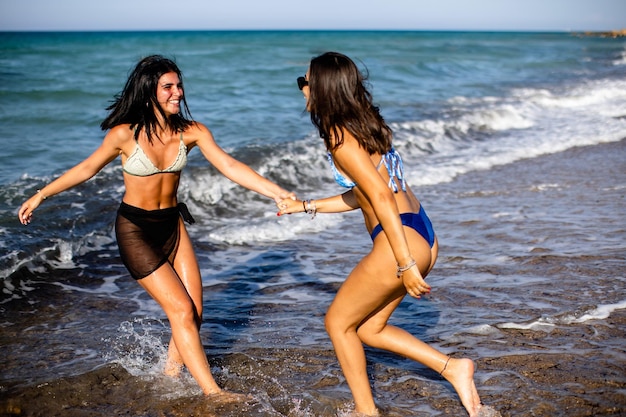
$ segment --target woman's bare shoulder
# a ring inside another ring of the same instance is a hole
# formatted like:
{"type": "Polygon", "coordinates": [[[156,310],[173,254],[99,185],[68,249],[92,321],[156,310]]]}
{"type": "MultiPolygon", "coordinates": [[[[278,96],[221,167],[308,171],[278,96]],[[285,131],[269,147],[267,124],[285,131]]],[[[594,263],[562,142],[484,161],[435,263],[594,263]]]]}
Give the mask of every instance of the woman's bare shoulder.
{"type": "Polygon", "coordinates": [[[116,141],[126,141],[134,138],[134,133],[129,124],[120,124],[110,129],[106,136],[106,137],[116,141]]]}
{"type": "Polygon", "coordinates": [[[199,134],[205,134],[210,133],[210,131],[208,127],[204,124],[200,122],[194,121],[187,129],[184,133],[199,134]]]}
{"type": "Polygon", "coordinates": [[[125,152],[130,152],[131,143],[135,144],[134,143],[134,137],[133,132],[128,124],[121,124],[123,125],[118,125],[110,129],[105,136],[102,143],[102,147],[109,148],[118,152],[124,151],[125,152]]]}
{"type": "Polygon", "coordinates": [[[211,132],[208,127],[203,124],[199,122],[193,122],[183,133],[183,137],[185,142],[187,146],[194,145],[206,140],[213,141],[213,136],[211,132]]]}

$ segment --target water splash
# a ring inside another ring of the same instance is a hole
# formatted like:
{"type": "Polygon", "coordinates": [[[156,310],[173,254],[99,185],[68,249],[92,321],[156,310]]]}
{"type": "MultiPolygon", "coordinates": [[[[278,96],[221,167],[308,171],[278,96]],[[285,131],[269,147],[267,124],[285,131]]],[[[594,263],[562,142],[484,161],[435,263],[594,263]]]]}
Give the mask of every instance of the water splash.
{"type": "Polygon", "coordinates": [[[137,318],[131,321],[122,322],[118,329],[118,336],[113,340],[104,340],[111,345],[111,350],[105,354],[105,358],[121,365],[134,376],[157,375],[163,373],[167,357],[167,346],[164,342],[166,325],[162,321],[142,318],[137,318]]]}

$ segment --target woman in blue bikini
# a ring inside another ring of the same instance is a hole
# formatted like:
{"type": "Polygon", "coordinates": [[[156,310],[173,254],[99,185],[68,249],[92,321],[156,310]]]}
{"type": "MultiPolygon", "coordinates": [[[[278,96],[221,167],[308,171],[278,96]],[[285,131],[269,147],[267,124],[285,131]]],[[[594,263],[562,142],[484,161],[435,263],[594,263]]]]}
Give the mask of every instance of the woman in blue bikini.
{"type": "Polygon", "coordinates": [[[368,416],[378,415],[367,376],[363,344],[387,350],[417,361],[438,372],[453,385],[469,415],[476,417],[482,406],[473,380],[474,364],[471,359],[451,358],[406,332],[386,322],[407,293],[416,298],[429,293],[431,288],[424,280],[436,261],[438,245],[431,223],[424,209],[407,184],[400,155],[392,146],[392,132],[372,102],[371,93],[364,87],[364,78],[352,60],[339,53],[329,52],[312,59],[306,77],[298,77],[298,85],[307,100],[307,109],[325,144],[333,173],[338,184],[350,189],[343,194],[323,199],[305,201],[286,199],[277,204],[282,215],[305,211],[310,214],[343,212],[360,208],[373,242],[372,250],[351,272],[341,287],[326,314],[325,325],[354,398],[356,412],[368,416]]]}
{"type": "Polygon", "coordinates": [[[224,175],[240,185],[273,199],[277,202],[293,195],[261,176],[249,167],[233,158],[221,149],[206,126],[191,119],[185,99],[181,72],[174,61],[154,54],[141,60],[130,75],[122,92],[108,109],[110,113],[100,126],[108,131],[99,148],[86,159],[40,190],[20,207],[18,214],[20,222],[25,225],[31,222],[33,212],[45,199],[86,181],[95,175],[109,163],[121,156],[125,192],[117,214],[115,229],[121,258],[133,278],[161,305],[169,320],[172,330],[165,373],[176,377],[184,364],[206,395],[224,394],[213,378],[200,337],[199,331],[202,320],[202,280],[192,244],[183,221],[194,222],[185,207],[177,202],[177,192],[182,170],[187,162],[187,154],[193,147],[198,147],[206,159],[224,175]]]}

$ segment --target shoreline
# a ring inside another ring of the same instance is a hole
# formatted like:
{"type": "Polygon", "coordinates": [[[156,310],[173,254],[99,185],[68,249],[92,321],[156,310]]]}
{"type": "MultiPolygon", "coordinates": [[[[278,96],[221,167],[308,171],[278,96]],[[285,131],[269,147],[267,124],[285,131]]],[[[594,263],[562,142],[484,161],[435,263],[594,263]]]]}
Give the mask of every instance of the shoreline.
{"type": "MultiPolygon", "coordinates": [[[[625,296],[617,284],[626,274],[626,262],[618,256],[626,239],[621,212],[625,199],[626,139],[619,141],[571,149],[460,176],[451,183],[424,188],[426,201],[436,207],[431,214],[442,219],[441,229],[449,228],[453,233],[470,231],[478,243],[490,238],[500,254],[508,254],[507,246],[516,227],[508,226],[503,233],[495,228],[501,223],[516,220],[496,215],[514,211],[499,204],[520,208],[529,224],[521,222],[524,255],[512,255],[506,263],[480,263],[489,256],[484,243],[477,249],[478,263],[454,261],[449,255],[468,247],[465,235],[443,238],[444,253],[432,276],[436,284],[437,308],[450,307],[451,318],[463,313],[445,300],[465,301],[490,311],[494,333],[461,333],[462,341],[441,339],[436,342],[452,354],[473,356],[477,366],[476,382],[483,402],[499,411],[503,417],[559,417],[620,416],[626,414],[626,380],[623,350],[626,310],[614,310],[607,319],[555,323],[550,329],[500,327],[515,304],[530,301],[540,303],[546,292],[551,303],[539,308],[521,306],[520,316],[557,318],[625,296]],[[548,282],[527,285],[522,281],[516,287],[491,289],[489,284],[455,285],[460,276],[469,279],[488,275],[503,280],[509,276],[540,277],[548,282]],[[572,228],[575,236],[588,234],[584,226],[594,231],[593,250],[580,254],[579,245],[569,245],[564,253],[551,245],[557,240],[568,240],[572,228]],[[527,250],[543,226],[533,222],[553,222],[558,226],[541,232],[552,239],[539,248],[527,250]],[[490,304],[491,294],[507,292],[511,303],[490,304]],[[587,226],[591,211],[600,213],[597,226],[587,226]],[[559,187],[557,193],[537,191],[544,184],[559,187]],[[467,295],[468,287],[475,286],[482,293],[467,295]],[[468,225],[466,216],[482,216],[468,225]],[[460,216],[458,212],[467,209],[469,214],[460,216]],[[562,209],[569,217],[559,218],[562,209]]],[[[271,342],[261,349],[242,342],[218,356],[208,355],[220,385],[231,391],[257,393],[257,398],[246,403],[228,404],[213,401],[158,376],[135,376],[114,362],[73,376],[55,377],[25,385],[0,381],[0,416],[63,415],[69,417],[109,415],[176,416],[201,415],[223,417],[335,416],[349,396],[342,378],[336,374],[337,363],[329,343],[313,347],[271,346],[271,342]],[[331,372],[320,378],[321,368],[331,372]],[[294,402],[303,402],[294,413],[294,402]]],[[[459,416],[459,401],[429,369],[371,350],[372,378],[378,400],[388,416],[459,416]],[[403,406],[417,403],[412,414],[403,406]]],[[[314,330],[321,331],[322,317],[314,330]]]]}
{"type": "MultiPolygon", "coordinates": [[[[466,268],[466,278],[487,275],[495,280],[519,281],[519,289],[510,289],[510,303],[491,307],[495,316],[500,308],[504,317],[519,310],[529,321],[517,321],[518,329],[500,326],[508,320],[496,318],[493,333],[488,332],[478,344],[491,352],[488,357],[477,358],[479,391],[484,402],[495,407],[504,417],[537,416],[555,417],[622,416],[626,414],[626,364],[621,345],[625,342],[626,309],[613,310],[606,319],[576,321],[600,305],[626,301],[626,292],[615,287],[626,275],[626,262],[623,257],[626,231],[621,208],[626,207],[626,137],[618,141],[568,149],[562,152],[546,155],[464,175],[449,185],[450,192],[443,200],[457,199],[441,213],[442,219],[452,219],[456,212],[465,210],[481,216],[470,225],[471,235],[485,253],[485,240],[493,240],[499,247],[494,256],[509,256],[508,262],[466,268]],[[538,282],[525,284],[524,279],[534,279],[538,282]],[[545,322],[545,327],[534,325],[545,322]]],[[[449,241],[442,239],[440,245],[450,244],[456,252],[455,235],[449,241]]],[[[451,293],[450,298],[457,298],[452,287],[447,285],[441,290],[451,293]]],[[[478,294],[488,303],[490,294],[478,294]]],[[[468,240],[466,234],[457,239],[468,240]]],[[[462,227],[453,225],[455,231],[462,227]]],[[[439,268],[446,268],[446,261],[439,268]]]]}

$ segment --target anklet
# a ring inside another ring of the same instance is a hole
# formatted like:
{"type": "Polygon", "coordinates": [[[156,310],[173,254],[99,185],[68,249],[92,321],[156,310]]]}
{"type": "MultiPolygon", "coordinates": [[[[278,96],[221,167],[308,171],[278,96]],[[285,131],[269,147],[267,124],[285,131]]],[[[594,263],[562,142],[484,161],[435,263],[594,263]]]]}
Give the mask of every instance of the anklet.
{"type": "Polygon", "coordinates": [[[440,374],[441,376],[446,369],[451,358],[450,356],[449,356],[442,370],[441,372],[440,370],[440,374]]]}

